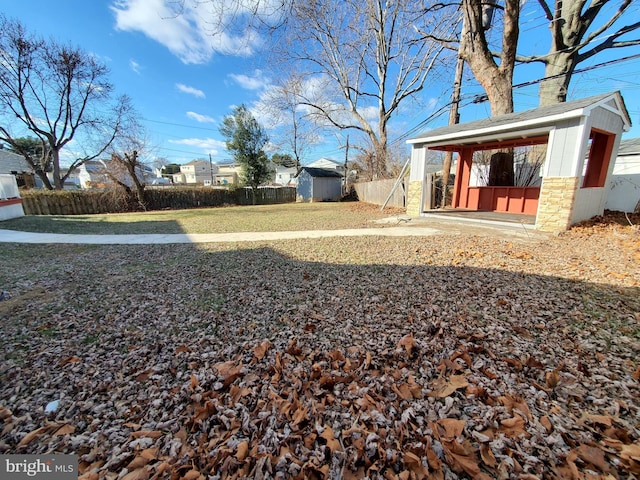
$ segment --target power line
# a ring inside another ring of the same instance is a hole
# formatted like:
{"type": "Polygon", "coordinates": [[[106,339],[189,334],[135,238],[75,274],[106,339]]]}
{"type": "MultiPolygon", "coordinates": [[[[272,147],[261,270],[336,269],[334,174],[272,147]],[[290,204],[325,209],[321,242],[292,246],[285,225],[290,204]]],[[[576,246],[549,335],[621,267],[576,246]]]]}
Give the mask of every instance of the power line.
{"type": "MultiPolygon", "coordinates": [[[[430,122],[444,113],[452,104],[452,102],[448,102],[412,128],[398,137],[394,140],[390,142],[390,145],[394,145],[409,137],[419,130],[425,127],[430,122]]],[[[573,74],[581,73],[623,62],[640,58],[640,54],[636,54],[604,62],[575,70],[573,74]]],[[[512,86],[512,90],[536,84],[546,80],[561,77],[563,74],[560,74],[520,83],[512,86]]],[[[461,107],[474,103],[481,103],[487,100],[486,94],[474,95],[473,99],[464,104],[460,103],[461,107]]]]}
{"type": "MultiPolygon", "coordinates": [[[[573,74],[582,73],[607,66],[626,61],[635,59],[640,58],[640,54],[636,54],[625,57],[608,61],[579,69],[574,70],[573,74]]],[[[513,89],[524,87],[539,83],[543,81],[564,76],[566,74],[558,74],[539,79],[521,83],[512,86],[512,90],[513,89]]]]}
{"type": "Polygon", "coordinates": [[[201,127],[194,126],[190,125],[175,123],[162,121],[149,119],[143,117],[142,120],[154,123],[163,124],[173,126],[178,126],[186,128],[204,130],[208,131],[217,132],[218,130],[213,128],[201,127]]]}

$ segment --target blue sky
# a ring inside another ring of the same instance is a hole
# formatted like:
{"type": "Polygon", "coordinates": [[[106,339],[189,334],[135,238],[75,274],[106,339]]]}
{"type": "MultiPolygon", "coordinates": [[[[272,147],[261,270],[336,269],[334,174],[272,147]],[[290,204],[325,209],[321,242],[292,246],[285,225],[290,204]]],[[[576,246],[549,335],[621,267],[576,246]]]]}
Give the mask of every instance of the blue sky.
{"type": "MultiPolygon", "coordinates": [[[[167,158],[170,162],[183,163],[211,155],[215,163],[231,160],[217,129],[223,117],[231,113],[233,106],[244,103],[251,108],[274,81],[264,63],[266,56],[259,52],[260,39],[255,37],[211,36],[210,16],[206,15],[206,3],[193,12],[186,0],[184,13],[176,17],[168,6],[177,2],[166,0],[0,0],[0,11],[8,17],[19,19],[29,31],[77,45],[100,58],[111,70],[110,78],[117,91],[129,95],[141,116],[153,148],[153,156],[167,158]]],[[[569,99],[583,97],[621,89],[634,126],[624,137],[640,137],[640,58],[574,76],[569,99]]],[[[546,53],[547,25],[537,12],[525,8],[521,26],[521,43],[528,50],[546,53]]],[[[462,122],[490,116],[489,103],[473,104],[470,99],[483,90],[473,83],[467,70],[463,93],[462,122]]],[[[416,126],[431,114],[432,109],[405,109],[405,115],[393,120],[391,139],[416,126]]],[[[325,157],[343,160],[344,152],[336,143],[345,141],[344,134],[332,137],[309,153],[307,161],[325,157]]],[[[537,85],[514,90],[516,111],[537,107],[537,85]]],[[[442,86],[424,92],[423,103],[437,107],[448,103],[450,94],[442,86]]],[[[517,69],[515,83],[525,82],[543,76],[542,66],[527,66],[517,69]]],[[[640,53],[640,47],[630,47],[594,57],[591,65],[611,59],[640,53]]],[[[447,124],[447,111],[415,133],[447,124]]]]}

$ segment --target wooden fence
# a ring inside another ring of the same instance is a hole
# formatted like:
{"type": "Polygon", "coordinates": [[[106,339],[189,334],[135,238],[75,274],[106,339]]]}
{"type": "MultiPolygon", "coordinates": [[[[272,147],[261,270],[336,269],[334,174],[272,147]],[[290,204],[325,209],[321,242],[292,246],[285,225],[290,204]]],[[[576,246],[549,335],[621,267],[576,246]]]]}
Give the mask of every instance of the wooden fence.
{"type": "MultiPolygon", "coordinates": [[[[380,205],[384,204],[396,183],[396,179],[388,179],[353,184],[359,200],[365,202],[380,205]]],[[[386,206],[401,208],[405,208],[405,191],[404,182],[401,182],[398,186],[389,200],[386,206]]]]}
{"type": "MultiPolygon", "coordinates": [[[[27,190],[23,191],[23,207],[26,215],[73,215],[111,213],[120,213],[135,210],[137,206],[124,196],[122,190],[116,189],[104,190],[72,190],[57,191],[27,190]]],[[[253,200],[251,188],[228,189],[177,187],[164,187],[160,188],[148,188],[145,192],[146,210],[185,209],[203,207],[215,207],[233,205],[253,205],[253,200]]],[[[256,204],[261,205],[296,202],[296,189],[292,187],[268,187],[256,189],[256,204]]]]}

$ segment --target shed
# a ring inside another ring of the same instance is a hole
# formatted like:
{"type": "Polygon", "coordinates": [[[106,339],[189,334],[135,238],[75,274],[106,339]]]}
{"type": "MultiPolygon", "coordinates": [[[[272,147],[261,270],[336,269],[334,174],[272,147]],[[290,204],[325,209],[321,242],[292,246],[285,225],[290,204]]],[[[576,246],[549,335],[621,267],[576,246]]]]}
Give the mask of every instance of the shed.
{"type": "Polygon", "coordinates": [[[306,167],[302,167],[298,176],[297,193],[297,202],[304,202],[339,201],[342,195],[342,175],[335,170],[329,169],[306,167]]]}
{"type": "Polygon", "coordinates": [[[561,231],[578,222],[603,213],[608,191],[608,182],[611,176],[622,132],[629,130],[631,124],[628,112],[619,91],[588,98],[441,128],[427,132],[408,141],[412,146],[411,171],[407,202],[407,215],[419,216],[422,212],[426,158],[428,150],[452,151],[458,154],[452,208],[535,215],[535,228],[550,231],[561,231]],[[479,152],[500,150],[509,152],[524,147],[533,147],[542,154],[543,162],[540,169],[542,181],[540,186],[517,185],[512,183],[470,186],[472,165],[479,152]]]}
{"type": "Polygon", "coordinates": [[[638,206],[640,202],[640,138],[634,138],[630,139],[623,139],[620,143],[616,160],[609,184],[609,190],[606,202],[605,208],[609,210],[628,212],[633,212],[638,206]]]}

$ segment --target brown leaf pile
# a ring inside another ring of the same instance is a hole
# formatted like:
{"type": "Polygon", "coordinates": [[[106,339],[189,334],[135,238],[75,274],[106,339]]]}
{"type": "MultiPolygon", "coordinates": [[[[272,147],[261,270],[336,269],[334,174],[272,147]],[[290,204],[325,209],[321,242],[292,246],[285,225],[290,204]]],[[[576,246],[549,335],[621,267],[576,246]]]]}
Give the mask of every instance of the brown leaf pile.
{"type": "Polygon", "coordinates": [[[587,479],[640,477],[640,300],[638,259],[640,240],[635,232],[587,225],[559,237],[521,243],[486,237],[366,238],[307,240],[247,245],[174,246],[0,246],[6,266],[0,278],[11,299],[0,304],[4,338],[0,371],[0,453],[77,452],[83,479],[361,478],[434,479],[587,479]],[[28,269],[20,268],[30,258],[44,259],[28,269]],[[59,407],[46,414],[45,407],[57,399],[59,407]]]}

